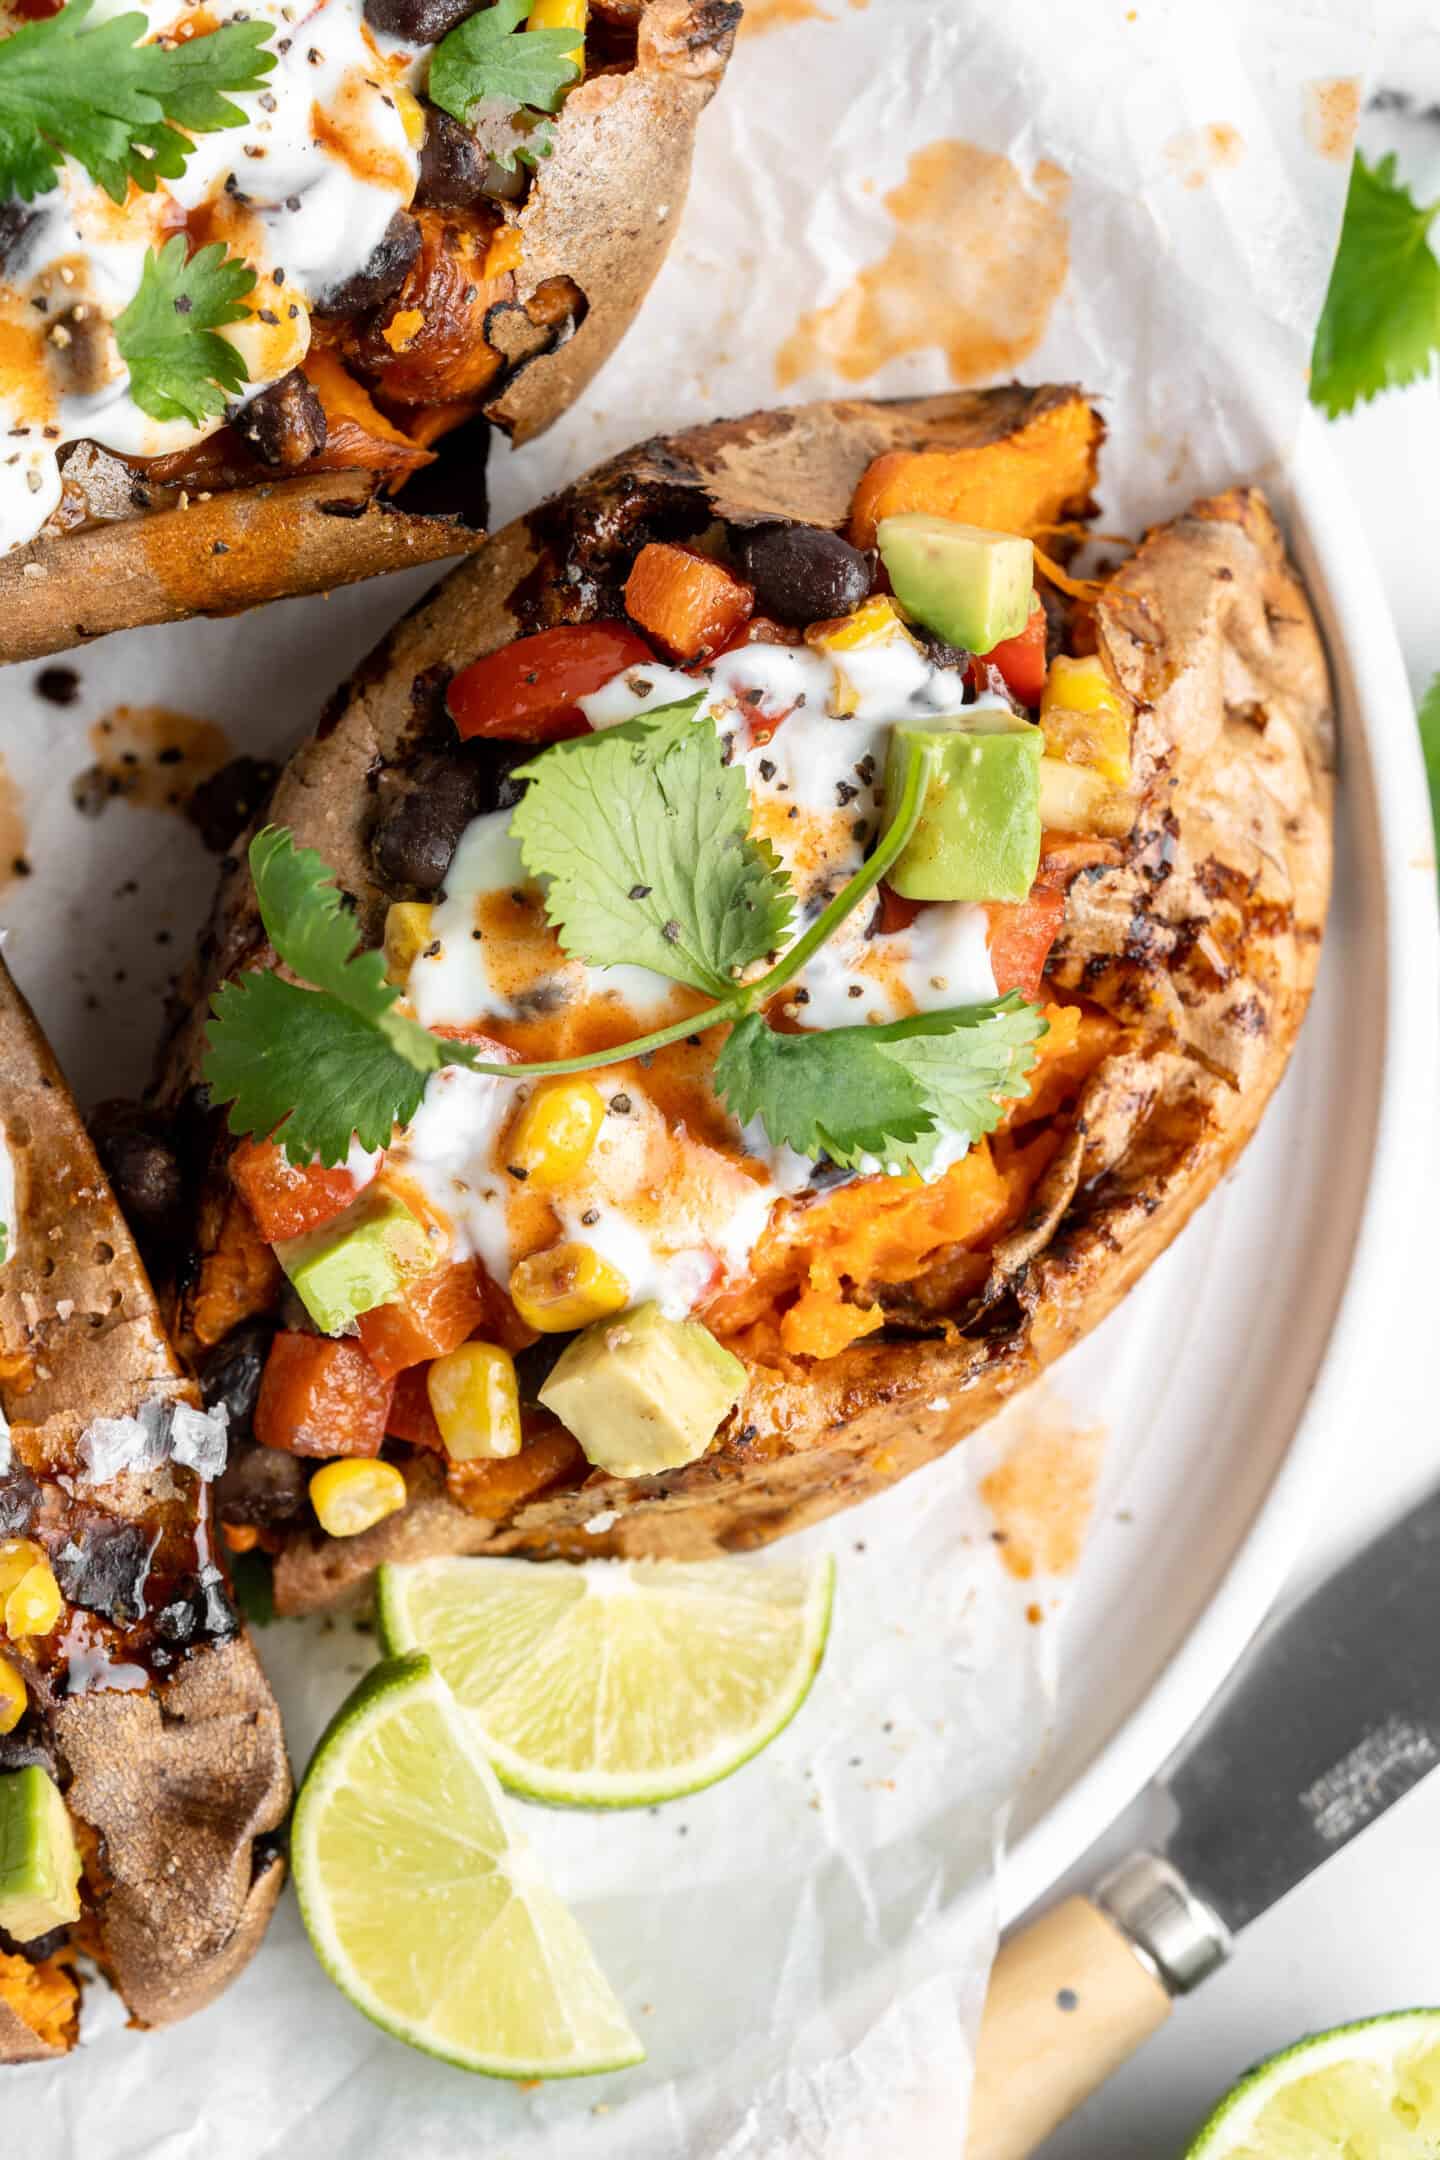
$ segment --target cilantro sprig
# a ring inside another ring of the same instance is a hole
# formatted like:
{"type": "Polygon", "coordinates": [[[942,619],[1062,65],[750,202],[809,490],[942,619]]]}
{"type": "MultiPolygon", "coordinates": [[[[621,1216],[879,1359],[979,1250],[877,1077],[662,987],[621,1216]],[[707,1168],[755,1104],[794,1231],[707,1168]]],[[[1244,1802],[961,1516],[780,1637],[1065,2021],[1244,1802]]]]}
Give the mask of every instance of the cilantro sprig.
{"type": "Polygon", "coordinates": [[[556,112],[565,90],[581,72],[574,55],[581,33],[570,27],[518,28],[529,11],[530,0],[497,0],[466,18],[440,41],[432,55],[428,85],[429,100],[481,135],[488,152],[507,170],[519,159],[532,165],[551,149],[551,129],[543,116],[556,112]]]}
{"type": "Polygon", "coordinates": [[[1428,375],[1440,350],[1440,265],[1430,243],[1431,229],[1440,213],[1440,201],[1420,206],[1397,178],[1393,153],[1372,165],[1358,153],[1353,164],[1339,246],[1313,347],[1310,397],[1333,419],[1388,388],[1402,386],[1428,375]]]}
{"type": "Polygon", "coordinates": [[[726,765],[713,720],[697,718],[699,696],[598,735],[547,749],[518,770],[530,783],[511,820],[528,873],[547,882],[550,916],[564,950],[594,965],[641,964],[713,997],[706,1009],[631,1041],[559,1061],[485,1062],[473,1047],[437,1038],[401,1013],[379,952],[357,953],[355,927],[321,857],[270,827],[251,843],[250,862],[263,922],[280,961],[312,988],[255,972],[227,985],[214,997],[204,1075],[233,1132],[277,1136],[293,1162],[343,1160],[353,1134],[373,1149],[414,1116],[430,1073],[446,1063],[510,1079],[581,1072],[631,1059],[723,1023],[731,1029],[714,1068],[715,1089],[741,1123],[759,1120],[773,1142],[850,1165],[923,1170],[946,1132],[972,1141],[998,1124],[1002,1101],[1022,1094],[1044,1020],[1016,996],[894,1023],[787,1035],[771,1030],[762,1011],[885,875],[915,830],[938,753],[938,743],[913,743],[889,822],[871,856],[807,928],[756,978],[752,971],[787,935],[795,902],[774,854],[751,838],[744,773],[726,765]]]}
{"type": "Polygon", "coordinates": [[[249,313],[242,300],[256,285],[255,271],[215,242],[188,256],[185,235],[175,234],[158,253],[151,249],[145,257],[139,289],[113,325],[118,349],[129,370],[131,396],[143,412],[158,420],[187,420],[196,425],[224,411],[228,396],[249,380],[246,364],[236,347],[215,333],[220,326],[243,319],[249,313]]]}
{"type": "Polygon", "coordinates": [[[273,53],[261,50],[274,29],[269,22],[230,22],[214,32],[171,45],[136,42],[149,35],[150,24],[139,11],[89,26],[94,0],[71,0],[55,16],[23,26],[0,43],[0,200],[17,196],[28,202],[57,185],[59,162],[68,154],[118,203],[123,203],[131,180],[144,192],[153,192],[159,178],[178,178],[194,148],[191,136],[244,124],[248,115],[225,94],[256,90],[276,63],[273,53]]]}

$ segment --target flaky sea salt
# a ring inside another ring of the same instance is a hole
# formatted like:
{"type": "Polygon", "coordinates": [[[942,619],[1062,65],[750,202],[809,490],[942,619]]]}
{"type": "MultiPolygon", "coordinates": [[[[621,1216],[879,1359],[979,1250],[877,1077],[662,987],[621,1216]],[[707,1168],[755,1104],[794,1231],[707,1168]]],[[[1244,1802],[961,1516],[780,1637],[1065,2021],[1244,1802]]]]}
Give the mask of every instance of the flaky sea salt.
{"type": "Polygon", "coordinates": [[[170,1427],[170,1459],[175,1463],[191,1469],[203,1480],[209,1481],[218,1477],[226,1466],[228,1412],[223,1404],[208,1412],[198,1411],[183,1404],[173,1406],[170,1427]]]}
{"type": "Polygon", "coordinates": [[[193,1470],[203,1481],[219,1477],[226,1463],[228,1414],[222,1405],[207,1413],[157,1398],[143,1404],[137,1416],[94,1419],[81,1435],[79,1448],[87,1479],[103,1484],[124,1473],[150,1474],[170,1462],[193,1470]]]}

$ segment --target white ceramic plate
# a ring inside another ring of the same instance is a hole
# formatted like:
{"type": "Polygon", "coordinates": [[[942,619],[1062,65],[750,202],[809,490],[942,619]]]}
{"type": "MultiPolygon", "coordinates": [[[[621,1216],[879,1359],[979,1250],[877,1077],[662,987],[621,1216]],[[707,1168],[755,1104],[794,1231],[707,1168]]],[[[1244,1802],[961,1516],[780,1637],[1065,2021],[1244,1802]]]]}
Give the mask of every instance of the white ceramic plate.
{"type": "Polygon", "coordinates": [[[1021,1799],[1001,1884],[1003,1918],[1016,1917],[1080,1856],[1164,1763],[1236,1662],[1291,1572],[1340,1447],[1366,1432],[1376,1347],[1386,1341],[1386,1305],[1404,1265],[1440,1089],[1433,838],[1408,682],[1384,595],[1319,423],[1308,419],[1289,484],[1270,482],[1329,644],[1341,719],[1336,884],[1319,987],[1290,1068],[1255,1141],[1217,1194],[1112,1318],[1055,1371],[1055,1384],[1078,1413],[1105,1417],[1110,1439],[1097,1520],[1065,1626],[1060,1709],[1048,1759],[1021,1799]]]}

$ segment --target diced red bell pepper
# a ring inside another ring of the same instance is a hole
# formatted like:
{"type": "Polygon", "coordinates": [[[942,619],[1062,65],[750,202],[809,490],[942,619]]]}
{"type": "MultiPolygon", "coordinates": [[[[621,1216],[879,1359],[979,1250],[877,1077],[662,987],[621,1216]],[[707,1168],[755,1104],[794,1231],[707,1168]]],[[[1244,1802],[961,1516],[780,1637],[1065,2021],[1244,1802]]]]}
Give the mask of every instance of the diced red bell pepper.
{"type": "Polygon", "coordinates": [[[428,1364],[420,1364],[408,1368],[400,1373],[396,1381],[387,1424],[389,1434],[412,1445],[445,1454],[444,1442],[429,1400],[427,1379],[428,1364]]]}
{"type": "Polygon", "coordinates": [[[611,619],[582,624],[564,625],[519,639],[463,669],[449,685],[446,704],[462,739],[481,737],[546,744],[589,732],[589,725],[576,702],[630,667],[656,665],[654,652],[629,625],[611,619]]]}
{"type": "MultiPolygon", "coordinates": [[[[1024,630],[1015,637],[1001,641],[982,657],[985,664],[997,667],[1012,695],[1028,707],[1038,707],[1045,683],[1047,623],[1043,606],[1038,596],[1032,597],[1031,611],[1024,630]]],[[[980,667],[973,663],[969,672],[977,690],[983,686],[984,677],[980,667]]]]}
{"type": "Polygon", "coordinates": [[[639,551],[624,589],[627,613],[675,662],[690,665],[703,661],[727,644],[754,610],[754,589],[707,555],[670,543],[649,542],[639,551]]]}
{"type": "Polygon", "coordinates": [[[1065,892],[1036,885],[1023,903],[987,903],[989,954],[998,996],[1017,989],[1025,999],[1033,1002],[1040,994],[1044,965],[1065,915],[1065,892]]]}
{"type": "Polygon", "coordinates": [[[482,1329],[493,1308],[492,1289],[479,1262],[473,1259],[440,1267],[411,1281],[397,1300],[375,1307],[358,1318],[360,1343],[375,1369],[385,1378],[450,1351],[482,1329]]]}
{"type": "Polygon", "coordinates": [[[291,1164],[282,1148],[269,1140],[246,1139],[234,1150],[229,1163],[230,1174],[265,1241],[272,1244],[298,1236],[336,1217],[355,1200],[360,1187],[348,1168],[291,1164]]]}
{"type": "Polygon", "coordinates": [[[385,1437],[394,1381],[377,1373],[357,1343],[313,1335],[281,1331],[274,1336],[262,1378],[254,1418],[254,1436],[264,1445],[297,1455],[326,1458],[376,1456],[385,1437]]]}
{"type": "Polygon", "coordinates": [[[926,903],[907,898],[899,894],[883,879],[877,889],[880,908],[879,933],[887,935],[902,931],[912,924],[926,903]]]}

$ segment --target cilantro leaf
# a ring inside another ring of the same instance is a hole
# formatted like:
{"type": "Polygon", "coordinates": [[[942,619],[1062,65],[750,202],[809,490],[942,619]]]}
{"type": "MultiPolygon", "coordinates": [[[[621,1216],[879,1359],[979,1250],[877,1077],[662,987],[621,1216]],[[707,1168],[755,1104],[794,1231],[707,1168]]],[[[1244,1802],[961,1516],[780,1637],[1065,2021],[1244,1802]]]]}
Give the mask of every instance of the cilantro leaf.
{"type": "Polygon", "coordinates": [[[790,1035],[773,1032],[756,1014],[748,1015],[732,1030],[715,1064],[713,1085],[742,1125],[758,1118],[774,1144],[786,1144],[811,1160],[822,1154],[847,1168],[873,1157],[887,1168],[924,1169],[941,1134],[958,1134],[970,1143],[997,1126],[1003,1100],[1023,1094],[1034,1042],[1045,1026],[1038,1011],[1012,995],[1003,1000],[916,1017],[878,1027],[861,1026],[790,1035]]]}
{"type": "MultiPolygon", "coordinates": [[[[531,0],[493,0],[453,28],[436,46],[430,63],[428,98],[465,125],[476,107],[485,106],[492,123],[498,114],[523,108],[553,114],[566,88],[581,72],[574,55],[583,34],[572,27],[518,29],[531,0]]],[[[532,141],[511,151],[511,156],[545,154],[549,149],[548,130],[544,142],[532,141]]]]}
{"type": "Polygon", "coordinates": [[[189,136],[244,124],[247,114],[222,93],[255,90],[275,64],[274,54],[260,50],[273,31],[273,23],[233,21],[214,32],[171,45],[138,42],[151,28],[143,13],[128,13],[86,28],[95,0],[71,0],[55,16],[24,25],[0,44],[0,200],[16,196],[28,201],[56,186],[60,159],[68,154],[118,203],[123,203],[131,179],[144,192],[153,192],[158,178],[178,178],[194,148],[189,136]]]}
{"type": "Polygon", "coordinates": [[[1358,154],[1353,165],[1339,246],[1313,347],[1310,398],[1333,419],[1390,387],[1401,386],[1427,375],[1440,348],[1440,267],[1428,238],[1440,205],[1418,206],[1397,179],[1394,153],[1372,166],[1358,154]]]}
{"type": "Polygon", "coordinates": [[[788,883],[769,847],[750,838],[748,789],[742,767],[727,765],[714,721],[695,719],[704,693],[607,730],[553,746],[516,771],[530,781],[510,823],[529,873],[548,879],[547,911],[566,951],[592,965],[635,964],[719,997],[732,993],[743,966],[773,950],[787,932],[794,906],[788,883]]]}
{"type": "Polygon", "coordinates": [[[1440,674],[1437,674],[1421,700],[1418,710],[1419,728],[1431,803],[1437,850],[1440,851],[1440,674]]]}
{"type": "Polygon", "coordinates": [[[214,333],[218,326],[244,319],[249,312],[240,299],[256,285],[255,272],[215,242],[188,258],[186,236],[176,233],[159,252],[146,253],[139,290],[114,323],[117,346],[129,370],[131,396],[143,412],[160,421],[182,419],[198,424],[224,411],[227,397],[250,379],[243,358],[234,346],[214,333]]]}
{"type": "Polygon", "coordinates": [[[250,972],[227,984],[213,997],[204,1074],[215,1101],[230,1104],[230,1131],[280,1138],[292,1163],[318,1159],[328,1167],[344,1160],[354,1135],[367,1149],[388,1146],[395,1123],[406,1124],[417,1111],[428,1075],[444,1064],[473,1064],[476,1051],[458,1042],[443,1041],[395,1010],[401,991],[387,980],[381,951],[356,952],[357,929],[321,855],[296,846],[289,830],[266,826],[251,843],[249,859],[264,928],[280,960],[315,989],[304,989],[270,972],[250,972]]]}
{"type": "Polygon", "coordinates": [[[419,1107],[428,1075],[400,1055],[376,1028],[351,1009],[326,996],[288,982],[275,973],[250,972],[223,986],[212,1001],[204,1075],[214,1101],[229,1104],[229,1130],[279,1140],[293,1163],[342,1164],[355,1137],[369,1150],[390,1145],[395,1125],[409,1122],[419,1107]]]}

